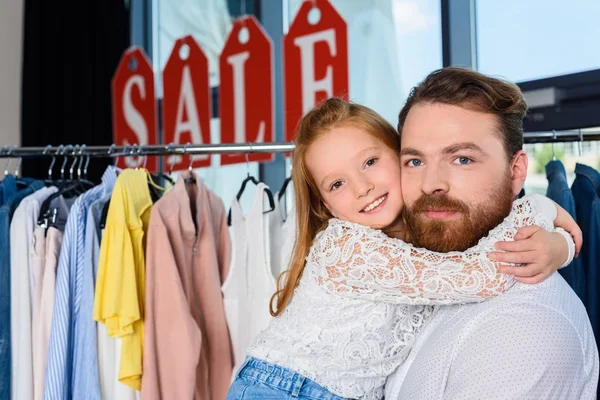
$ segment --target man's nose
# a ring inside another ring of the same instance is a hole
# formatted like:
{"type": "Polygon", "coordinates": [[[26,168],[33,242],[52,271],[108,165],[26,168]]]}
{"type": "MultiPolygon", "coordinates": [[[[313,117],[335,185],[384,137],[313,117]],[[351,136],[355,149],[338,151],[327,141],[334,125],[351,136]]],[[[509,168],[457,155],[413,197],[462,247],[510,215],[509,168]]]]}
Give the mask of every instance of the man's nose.
{"type": "Polygon", "coordinates": [[[445,173],[442,168],[436,167],[427,167],[424,172],[424,175],[421,187],[421,190],[426,194],[436,194],[447,193],[449,190],[449,183],[445,173]]]}

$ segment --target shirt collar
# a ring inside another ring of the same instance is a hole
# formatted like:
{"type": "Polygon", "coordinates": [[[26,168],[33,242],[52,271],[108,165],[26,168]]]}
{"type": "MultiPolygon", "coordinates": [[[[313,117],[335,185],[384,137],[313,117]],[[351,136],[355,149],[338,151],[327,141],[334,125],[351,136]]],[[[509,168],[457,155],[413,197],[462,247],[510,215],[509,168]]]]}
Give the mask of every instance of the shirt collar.
{"type": "Polygon", "coordinates": [[[552,175],[557,174],[566,178],[566,172],[565,168],[563,164],[560,160],[552,160],[545,166],[547,179],[551,179],[552,175]]]}
{"type": "Polygon", "coordinates": [[[117,169],[113,166],[108,166],[101,178],[103,187],[103,191],[104,195],[108,195],[108,194],[112,193],[117,177],[117,169]]]}
{"type": "Polygon", "coordinates": [[[587,178],[591,183],[595,190],[600,196],[600,173],[591,167],[583,164],[577,163],[575,170],[576,175],[583,176],[587,178]]]}

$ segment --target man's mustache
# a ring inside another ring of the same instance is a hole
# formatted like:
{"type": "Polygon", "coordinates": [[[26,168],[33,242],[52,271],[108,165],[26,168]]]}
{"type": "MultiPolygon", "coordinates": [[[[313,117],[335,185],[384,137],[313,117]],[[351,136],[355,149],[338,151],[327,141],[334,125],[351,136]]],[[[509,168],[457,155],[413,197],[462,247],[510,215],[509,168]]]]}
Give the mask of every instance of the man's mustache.
{"type": "Polygon", "coordinates": [[[425,194],[418,199],[412,206],[410,211],[413,213],[418,213],[432,211],[442,211],[455,212],[468,213],[469,207],[463,202],[459,200],[451,198],[451,197],[445,194],[425,194]]]}

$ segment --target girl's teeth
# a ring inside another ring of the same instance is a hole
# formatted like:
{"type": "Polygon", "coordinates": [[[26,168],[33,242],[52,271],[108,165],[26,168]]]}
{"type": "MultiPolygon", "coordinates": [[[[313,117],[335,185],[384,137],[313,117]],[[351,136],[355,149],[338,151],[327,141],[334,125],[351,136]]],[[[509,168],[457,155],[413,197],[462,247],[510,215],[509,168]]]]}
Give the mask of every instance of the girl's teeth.
{"type": "Polygon", "coordinates": [[[365,211],[369,211],[373,209],[382,203],[384,199],[384,197],[382,197],[374,202],[370,205],[365,208],[365,211]]]}

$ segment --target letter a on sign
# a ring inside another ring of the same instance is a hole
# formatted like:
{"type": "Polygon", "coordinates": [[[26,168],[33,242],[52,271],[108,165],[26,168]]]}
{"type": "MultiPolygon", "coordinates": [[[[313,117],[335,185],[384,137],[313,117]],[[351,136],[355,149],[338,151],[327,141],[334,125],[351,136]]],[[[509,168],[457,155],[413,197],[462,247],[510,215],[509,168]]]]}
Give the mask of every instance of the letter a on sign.
{"type": "MultiPolygon", "coordinates": [[[[246,16],[235,21],[220,57],[220,96],[219,106],[222,143],[260,143],[273,141],[274,114],[273,109],[273,58],[272,41],[253,16],[246,16]]],[[[225,154],[221,156],[221,165],[247,162],[245,154],[225,154]]],[[[265,153],[248,154],[248,161],[272,161],[274,155],[265,153]]]]}
{"type": "MultiPolygon", "coordinates": [[[[155,145],[157,141],[157,121],[155,95],[154,74],[151,65],[143,51],[139,48],[133,47],[126,51],[122,57],[112,81],[113,135],[114,143],[119,146],[136,144],[143,145],[155,145]]],[[[135,168],[143,165],[143,158],[123,157],[118,160],[117,166],[121,168],[135,168]]],[[[157,172],[157,163],[155,157],[149,157],[145,167],[151,172],[157,172]]]]}
{"type": "Polygon", "coordinates": [[[286,141],[293,141],[297,124],[302,117],[319,102],[331,97],[348,97],[348,69],[347,28],[346,23],[328,0],[304,1],[284,39],[284,84],[286,141]]]}
{"type": "MultiPolygon", "coordinates": [[[[163,112],[165,143],[184,144],[188,143],[197,144],[210,144],[210,138],[211,97],[208,73],[208,60],[192,36],[188,35],[176,41],[163,72],[163,112]]],[[[173,165],[173,171],[185,170],[190,164],[189,156],[173,155],[165,158],[165,171],[168,165],[173,165]]],[[[192,168],[210,167],[210,154],[192,156],[192,168]]]]}
{"type": "MultiPolygon", "coordinates": [[[[163,71],[163,104],[164,142],[168,144],[172,143],[181,145],[189,142],[193,144],[210,144],[211,95],[210,91],[208,61],[205,55],[192,36],[188,35],[177,40],[163,71]]],[[[192,168],[209,167],[211,163],[210,155],[200,155],[190,156],[172,155],[165,158],[165,171],[168,165],[172,165],[174,170],[180,170],[187,169],[190,163],[189,157],[192,157],[192,168]]]]}

